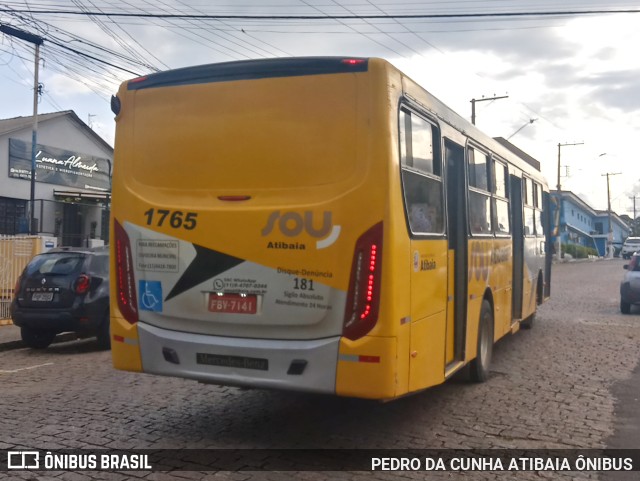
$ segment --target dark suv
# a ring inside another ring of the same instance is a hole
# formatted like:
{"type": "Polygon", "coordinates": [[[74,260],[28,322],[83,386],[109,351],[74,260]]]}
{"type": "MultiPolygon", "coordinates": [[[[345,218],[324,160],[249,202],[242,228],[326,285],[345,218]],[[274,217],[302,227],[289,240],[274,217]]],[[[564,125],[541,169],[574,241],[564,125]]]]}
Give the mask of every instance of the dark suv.
{"type": "Polygon", "coordinates": [[[106,349],[110,348],[109,319],[109,262],[108,247],[92,248],[68,248],[64,247],[51,250],[34,257],[25,268],[16,285],[14,299],[11,305],[11,316],[14,324],[20,327],[22,339],[27,346],[42,349],[48,347],[58,333],[72,331],[82,336],[96,335],[100,347],[106,349]]]}

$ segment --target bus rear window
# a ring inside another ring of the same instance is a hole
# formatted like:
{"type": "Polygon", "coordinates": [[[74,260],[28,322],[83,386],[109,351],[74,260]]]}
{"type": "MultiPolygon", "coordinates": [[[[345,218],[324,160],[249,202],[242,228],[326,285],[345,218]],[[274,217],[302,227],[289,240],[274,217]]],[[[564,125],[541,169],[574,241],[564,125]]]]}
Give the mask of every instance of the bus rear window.
{"type": "Polygon", "coordinates": [[[136,93],[135,142],[132,168],[135,181],[151,187],[187,190],[270,189],[302,188],[332,184],[345,180],[355,173],[357,158],[357,94],[355,77],[351,75],[317,76],[216,83],[143,90],[136,93]]]}

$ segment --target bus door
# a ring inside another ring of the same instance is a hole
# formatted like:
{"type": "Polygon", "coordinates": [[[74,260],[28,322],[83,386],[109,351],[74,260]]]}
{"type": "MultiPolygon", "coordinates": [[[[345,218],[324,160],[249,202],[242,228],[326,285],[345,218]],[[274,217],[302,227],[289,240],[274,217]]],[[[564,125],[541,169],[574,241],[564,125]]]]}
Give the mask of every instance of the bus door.
{"type": "Polygon", "coordinates": [[[551,233],[553,228],[550,214],[551,212],[551,198],[549,192],[543,192],[543,225],[545,237],[544,241],[545,243],[544,281],[545,281],[543,294],[543,298],[547,300],[550,296],[552,260],[553,252],[552,237],[551,233]]]}
{"type": "Polygon", "coordinates": [[[522,319],[523,297],[524,255],[523,207],[522,184],[522,178],[511,175],[510,187],[511,195],[511,218],[513,246],[513,271],[512,280],[513,284],[512,295],[512,317],[513,321],[522,319]]]}
{"type": "Polygon", "coordinates": [[[464,349],[466,333],[468,277],[467,190],[465,180],[465,164],[464,147],[445,138],[444,156],[446,169],[446,193],[447,205],[449,265],[445,363],[449,366],[464,359],[464,349]]]}

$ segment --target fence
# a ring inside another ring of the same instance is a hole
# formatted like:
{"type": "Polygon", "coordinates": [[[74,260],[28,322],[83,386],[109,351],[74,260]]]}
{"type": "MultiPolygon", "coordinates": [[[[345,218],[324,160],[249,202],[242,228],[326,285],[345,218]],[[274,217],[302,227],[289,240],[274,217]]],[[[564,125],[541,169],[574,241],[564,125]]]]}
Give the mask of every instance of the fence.
{"type": "Polygon", "coordinates": [[[10,318],[9,307],[14,294],[15,285],[19,276],[31,258],[49,247],[50,238],[35,236],[4,236],[0,235],[0,324],[10,323],[10,318]]]}

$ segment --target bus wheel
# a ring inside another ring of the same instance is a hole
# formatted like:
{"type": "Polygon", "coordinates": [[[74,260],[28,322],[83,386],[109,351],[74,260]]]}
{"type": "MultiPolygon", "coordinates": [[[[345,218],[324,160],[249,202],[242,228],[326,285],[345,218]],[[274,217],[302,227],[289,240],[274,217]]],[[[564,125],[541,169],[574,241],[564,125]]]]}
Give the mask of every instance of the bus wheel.
{"type": "Polygon", "coordinates": [[[470,364],[470,377],[473,382],[483,382],[487,380],[489,376],[489,369],[491,361],[493,345],[493,315],[490,303],[484,299],[481,310],[478,333],[477,346],[477,356],[470,364]]]}

